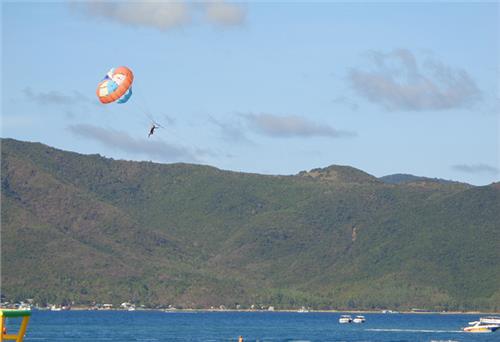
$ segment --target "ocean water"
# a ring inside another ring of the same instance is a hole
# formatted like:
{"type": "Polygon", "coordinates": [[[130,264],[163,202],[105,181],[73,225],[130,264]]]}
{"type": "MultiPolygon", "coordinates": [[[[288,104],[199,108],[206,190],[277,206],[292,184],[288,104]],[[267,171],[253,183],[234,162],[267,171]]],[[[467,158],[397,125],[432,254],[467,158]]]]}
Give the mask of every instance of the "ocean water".
{"type": "MultiPolygon", "coordinates": [[[[200,312],[122,311],[63,311],[59,312],[41,311],[33,311],[25,341],[177,341],[181,342],[188,341],[213,342],[218,341],[236,341],[241,334],[245,342],[264,341],[274,342],[337,341],[375,341],[386,342],[421,341],[432,342],[471,341],[500,341],[500,332],[477,334],[463,333],[460,328],[468,325],[469,321],[477,320],[480,315],[436,314],[365,314],[366,324],[338,324],[340,313],[246,312],[200,312]]],[[[13,329],[15,322],[8,321],[8,327],[13,329]]]]}

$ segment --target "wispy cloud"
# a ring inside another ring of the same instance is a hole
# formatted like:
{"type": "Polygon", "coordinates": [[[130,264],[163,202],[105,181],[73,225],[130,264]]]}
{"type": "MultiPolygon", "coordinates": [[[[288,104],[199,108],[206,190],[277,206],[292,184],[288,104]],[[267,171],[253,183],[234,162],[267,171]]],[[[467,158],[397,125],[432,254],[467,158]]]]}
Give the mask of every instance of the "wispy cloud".
{"type": "Polygon", "coordinates": [[[125,2],[103,1],[99,0],[97,1],[91,1],[80,3],[71,3],[72,7],[94,17],[98,17],[108,19],[124,25],[149,27],[161,30],[166,30],[179,27],[189,23],[191,19],[188,6],[185,2],[171,1],[141,1],[125,2]]]}
{"type": "Polygon", "coordinates": [[[168,144],[164,142],[147,138],[141,139],[134,138],[125,132],[109,129],[87,124],[77,124],[68,126],[69,131],[76,135],[92,140],[96,141],[107,147],[135,155],[145,156],[165,162],[180,161],[187,161],[191,162],[196,161],[196,155],[184,147],[168,144]]]}
{"type": "Polygon", "coordinates": [[[128,26],[147,27],[165,31],[185,26],[193,22],[197,18],[196,11],[203,11],[202,17],[207,21],[212,24],[223,26],[231,26],[240,25],[245,21],[246,15],[246,8],[238,4],[230,3],[221,0],[204,2],[200,3],[184,1],[158,1],[150,0],[121,2],[117,1],[112,1],[98,0],[71,4],[72,8],[91,16],[100,18],[104,18],[128,26]]]}
{"type": "Polygon", "coordinates": [[[338,96],[332,100],[332,103],[343,105],[347,107],[351,110],[353,111],[357,111],[359,109],[359,105],[357,103],[345,96],[338,96]]]}
{"type": "Polygon", "coordinates": [[[222,121],[212,116],[209,116],[209,122],[218,128],[221,134],[222,139],[229,142],[235,142],[242,143],[240,142],[248,143],[252,143],[245,133],[245,129],[239,121],[232,120],[231,122],[227,121],[222,121]]]}
{"type": "Polygon", "coordinates": [[[77,91],[74,91],[66,94],[58,91],[38,92],[33,91],[29,86],[23,90],[23,94],[25,95],[28,100],[36,103],[40,105],[72,106],[78,104],[97,104],[97,102],[92,102],[89,98],[77,91]]]}
{"type": "Polygon", "coordinates": [[[475,174],[481,173],[486,174],[496,175],[500,174],[500,169],[496,167],[489,165],[480,163],[478,164],[461,164],[453,165],[452,168],[457,171],[464,172],[464,173],[475,174]]]}
{"type": "Polygon", "coordinates": [[[208,21],[214,24],[224,26],[235,26],[240,25],[244,23],[246,17],[246,13],[245,8],[239,5],[232,3],[228,3],[221,0],[217,1],[207,2],[205,10],[206,18],[208,21]]]}
{"type": "Polygon", "coordinates": [[[248,113],[239,115],[246,121],[249,127],[258,133],[273,137],[316,137],[320,136],[333,138],[350,137],[357,135],[353,132],[349,131],[338,130],[328,125],[316,123],[302,117],[293,115],[281,116],[261,113],[261,114],[248,113]]]}
{"type": "Polygon", "coordinates": [[[349,80],[354,90],[361,96],[372,102],[380,105],[389,110],[421,111],[426,110],[442,110],[469,107],[481,98],[481,93],[473,79],[465,70],[448,66],[441,62],[425,58],[421,64],[410,50],[400,49],[387,53],[373,51],[368,54],[371,66],[371,70],[351,69],[349,73],[349,80]]]}
{"type": "Polygon", "coordinates": [[[164,114],[160,116],[160,120],[166,124],[169,125],[174,125],[176,124],[176,120],[170,116],[165,114],[164,114]]]}

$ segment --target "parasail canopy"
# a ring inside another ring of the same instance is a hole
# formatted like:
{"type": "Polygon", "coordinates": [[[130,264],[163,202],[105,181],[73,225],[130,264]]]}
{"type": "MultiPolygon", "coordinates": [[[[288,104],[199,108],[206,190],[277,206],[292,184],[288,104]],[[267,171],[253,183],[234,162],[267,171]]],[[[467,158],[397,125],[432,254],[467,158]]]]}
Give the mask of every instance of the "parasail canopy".
{"type": "Polygon", "coordinates": [[[107,104],[113,102],[120,103],[124,103],[128,101],[132,94],[132,84],[134,76],[131,70],[124,66],[119,66],[121,67],[112,68],[98,85],[96,93],[101,103],[107,104]]]}

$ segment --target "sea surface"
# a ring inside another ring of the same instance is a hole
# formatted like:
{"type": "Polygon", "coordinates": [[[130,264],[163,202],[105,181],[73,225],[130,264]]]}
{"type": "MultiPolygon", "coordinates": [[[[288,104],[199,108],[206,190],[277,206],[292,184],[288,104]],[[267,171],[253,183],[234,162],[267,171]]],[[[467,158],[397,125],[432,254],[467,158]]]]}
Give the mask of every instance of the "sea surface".
{"type": "MultiPolygon", "coordinates": [[[[243,336],[245,342],[262,341],[276,342],[283,341],[291,342],[320,341],[377,341],[384,342],[421,341],[432,342],[471,341],[500,341],[500,332],[477,334],[463,333],[460,328],[468,325],[469,321],[477,320],[480,315],[458,314],[383,314],[365,313],[366,324],[338,324],[338,318],[343,313],[324,313],[266,312],[177,312],[143,311],[128,311],[33,311],[26,336],[25,341],[192,341],[208,342],[223,341],[237,341],[239,335],[243,336]]],[[[15,319],[9,319],[7,323],[10,333],[15,327],[15,319]]]]}

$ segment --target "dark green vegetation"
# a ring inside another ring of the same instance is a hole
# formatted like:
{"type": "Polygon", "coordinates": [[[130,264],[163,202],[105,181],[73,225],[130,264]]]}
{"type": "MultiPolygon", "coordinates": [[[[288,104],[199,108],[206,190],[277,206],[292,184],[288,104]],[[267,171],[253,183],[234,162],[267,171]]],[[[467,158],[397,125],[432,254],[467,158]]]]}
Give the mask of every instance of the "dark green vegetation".
{"type": "Polygon", "coordinates": [[[435,182],[444,184],[451,183],[459,183],[453,181],[436,178],[421,177],[408,174],[392,174],[394,175],[389,175],[381,177],[378,179],[386,183],[393,184],[399,184],[417,182],[427,181],[428,182],[435,182]]]}
{"type": "Polygon", "coordinates": [[[359,170],[344,166],[333,166],[291,176],[270,176],[222,171],[212,167],[184,164],[161,164],[110,160],[96,155],[82,155],[58,150],[39,144],[3,139],[1,165],[2,199],[2,292],[10,299],[34,298],[38,302],[114,302],[133,301],[137,303],[197,307],[223,304],[227,307],[267,304],[281,308],[305,305],[321,308],[407,308],[500,310],[500,183],[480,187],[426,180],[397,184],[388,184],[359,170]]]}

